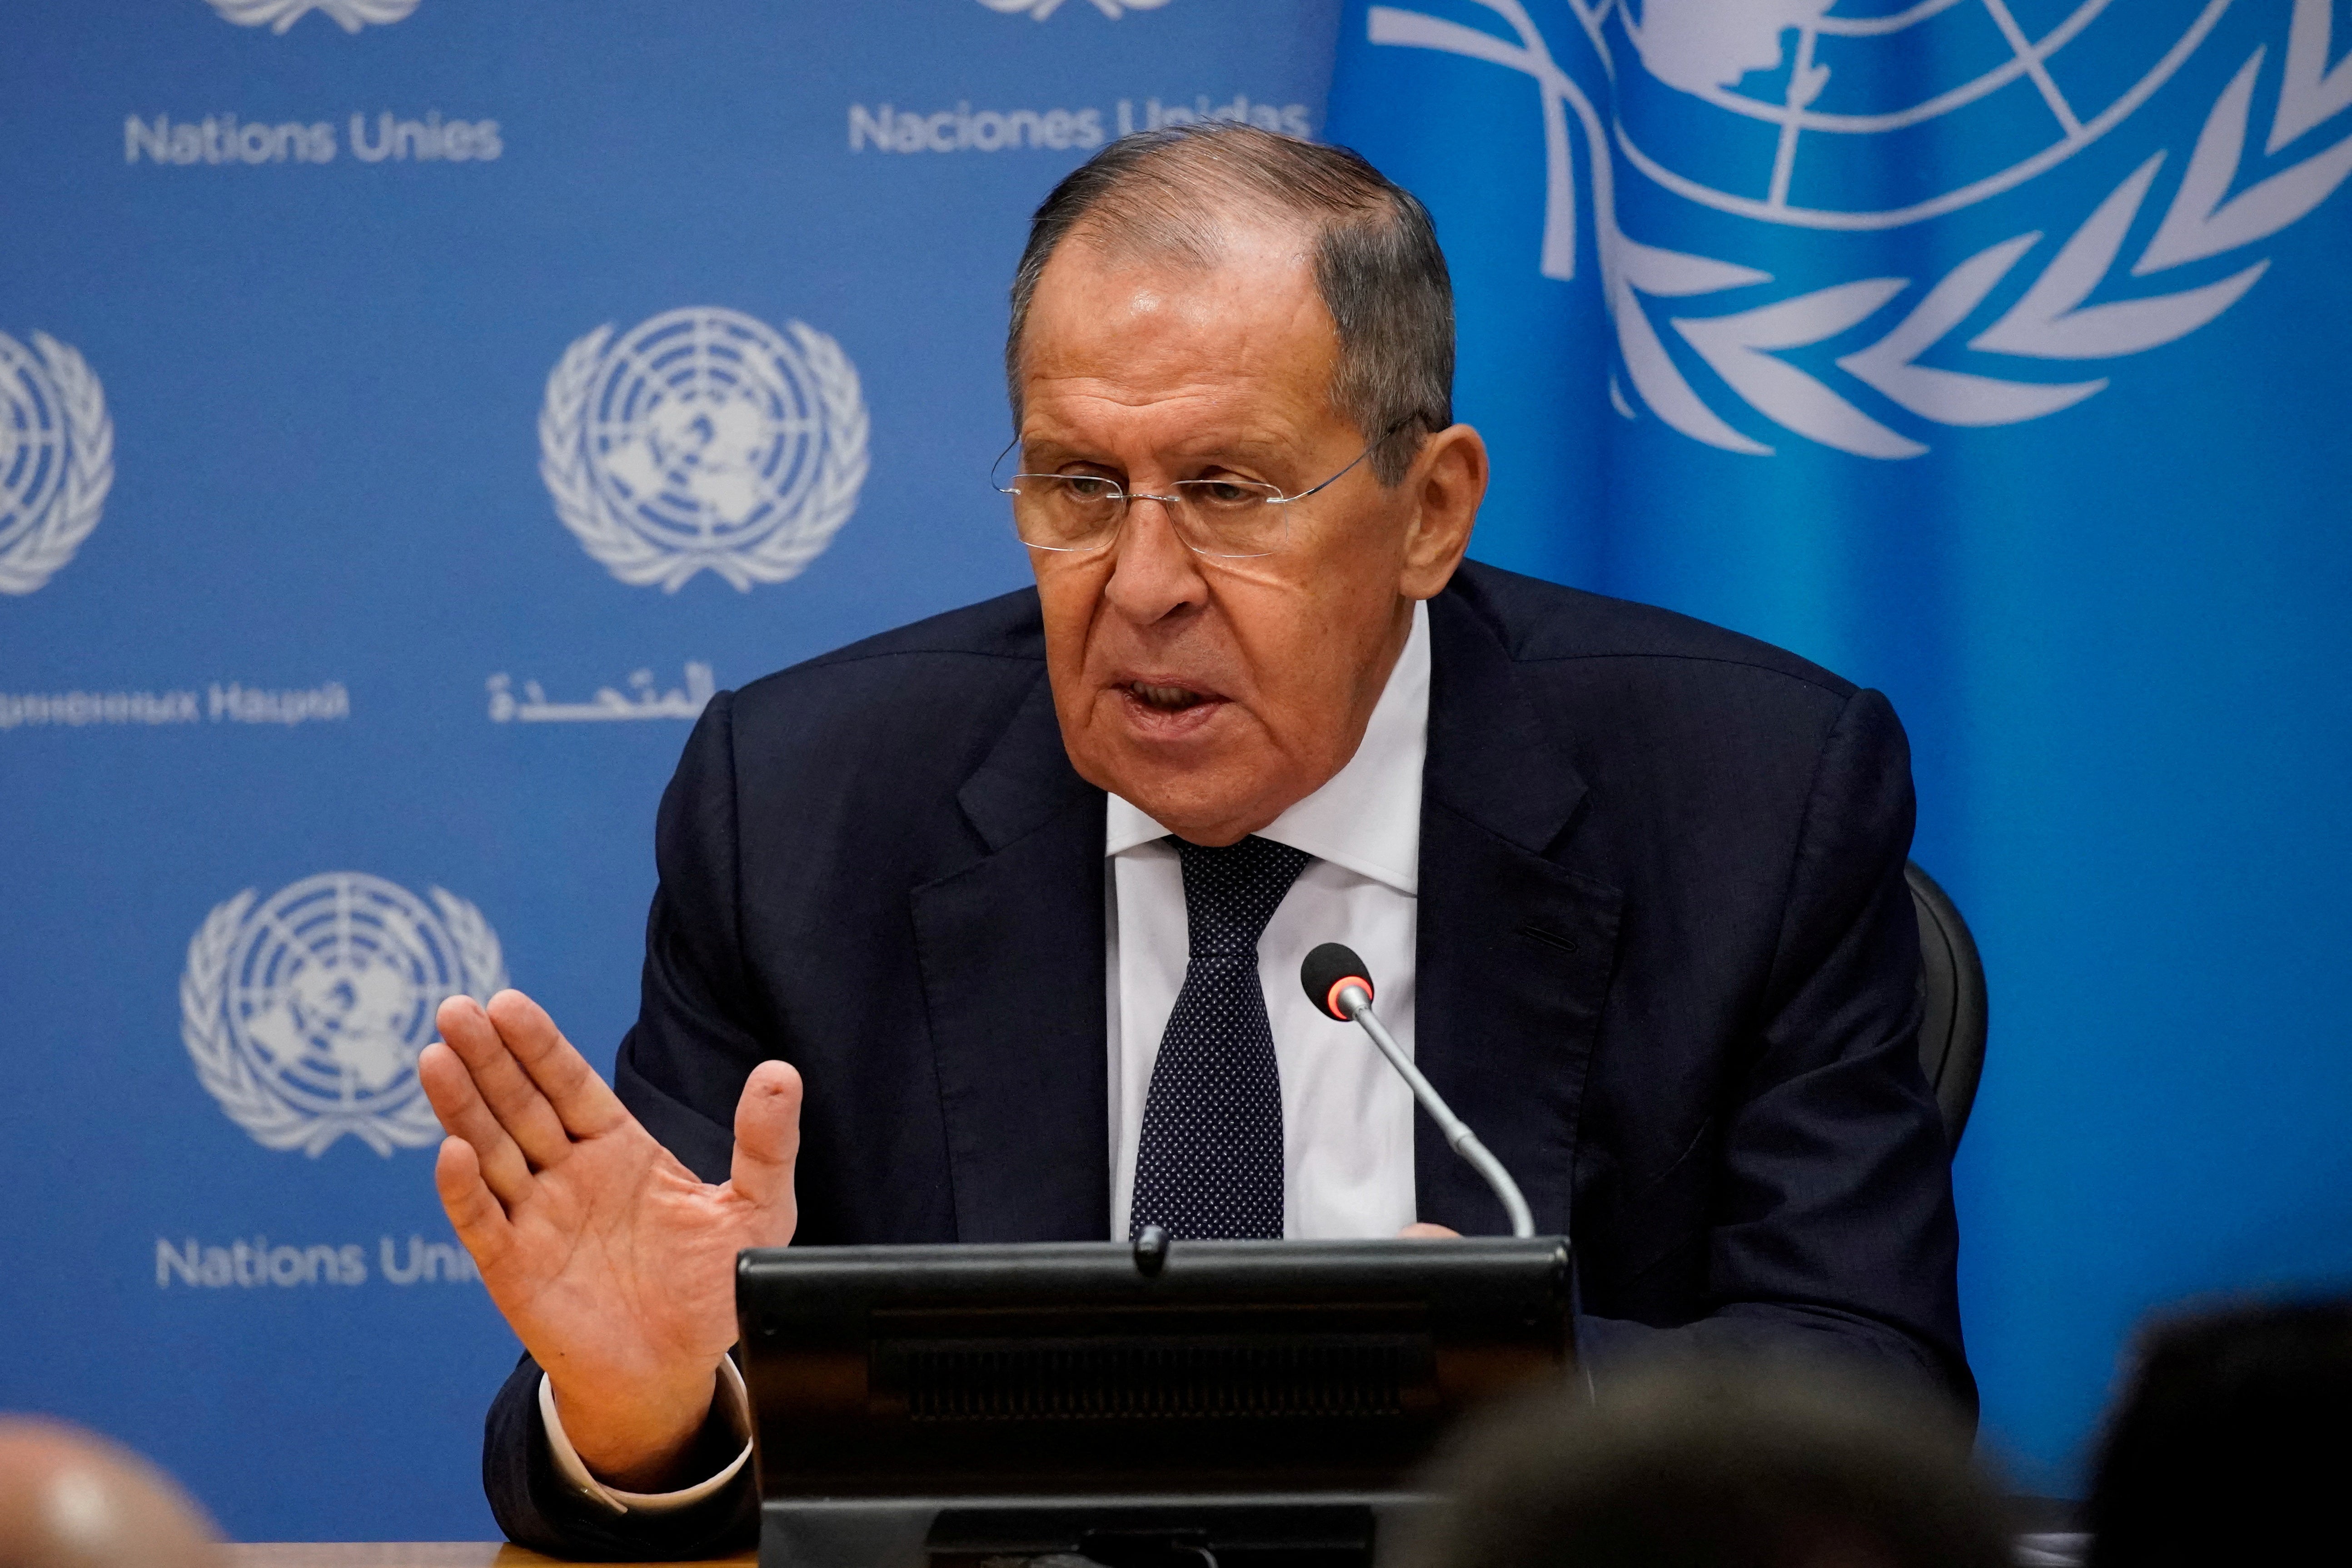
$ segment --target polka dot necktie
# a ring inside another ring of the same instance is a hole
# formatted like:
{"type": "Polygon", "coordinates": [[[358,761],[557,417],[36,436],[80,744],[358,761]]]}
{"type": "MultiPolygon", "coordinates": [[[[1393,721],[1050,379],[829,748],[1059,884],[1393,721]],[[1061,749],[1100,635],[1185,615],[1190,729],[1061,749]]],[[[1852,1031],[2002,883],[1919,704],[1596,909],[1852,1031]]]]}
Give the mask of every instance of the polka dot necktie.
{"type": "Polygon", "coordinates": [[[1257,944],[1265,926],[1310,856],[1254,835],[1224,848],[1208,847],[1170,837],[1181,860],[1191,946],[1185,976],[1165,1029],[1150,1085],[1140,1132],[1130,1223],[1130,1237],[1153,1224],[1175,1238],[1280,1238],[1284,1234],[1284,1132],[1279,1076],[1258,967],[1257,944]]]}

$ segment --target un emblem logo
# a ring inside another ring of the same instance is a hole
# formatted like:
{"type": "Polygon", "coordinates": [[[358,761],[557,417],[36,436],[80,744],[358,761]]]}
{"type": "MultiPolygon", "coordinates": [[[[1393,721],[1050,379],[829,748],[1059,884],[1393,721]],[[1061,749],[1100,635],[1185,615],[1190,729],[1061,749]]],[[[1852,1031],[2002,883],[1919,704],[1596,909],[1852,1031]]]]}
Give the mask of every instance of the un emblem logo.
{"type": "Polygon", "coordinates": [[[201,1081],[228,1115],[267,1148],[302,1150],[314,1158],[347,1132],[381,1153],[436,1143],[442,1134],[415,1072],[416,1058],[436,1037],[434,1015],[441,1000],[461,992],[485,1001],[508,984],[498,939],[475,905],[435,887],[428,904],[386,879],[344,871],[307,878],[263,900],[250,889],[214,909],[191,942],[181,989],[184,1039],[201,1081]]]}
{"type": "MultiPolygon", "coordinates": [[[[1024,14],[1041,22],[1051,16],[1064,4],[1064,0],[981,0],[981,4],[1000,14],[1024,14]]],[[[1167,4],[1169,0],[1091,0],[1096,7],[1110,19],[1117,20],[1126,12],[1155,9],[1167,4]]]]}
{"type": "Polygon", "coordinates": [[[26,595],[38,589],[67,563],[98,523],[112,478],[112,430],[99,382],[75,349],[37,331],[30,350],[0,332],[0,594],[26,595]]]}
{"type": "Polygon", "coordinates": [[[572,343],[550,376],[540,425],[541,471],[560,518],[592,556],[625,583],[675,591],[701,570],[711,570],[740,590],[791,579],[822,551],[853,511],[867,468],[868,420],[856,373],[835,339],[794,321],[781,334],[747,315],[719,307],[665,311],[617,338],[608,324],[572,343]]]}
{"type": "Polygon", "coordinates": [[[403,20],[415,9],[420,0],[209,0],[215,11],[226,19],[244,26],[269,26],[273,32],[283,35],[304,16],[314,10],[328,16],[348,33],[357,33],[367,24],[387,25],[403,20]]]}
{"type": "Polygon", "coordinates": [[[1865,0],[1649,0],[1574,10],[1580,26],[1561,30],[1565,64],[1521,0],[1440,0],[1458,16],[1378,4],[1368,10],[1371,43],[1452,53],[1525,74],[1539,87],[1547,175],[1538,275],[1560,280],[1576,276],[1582,174],[1602,298],[1620,350],[1610,397],[1627,418],[1646,410],[1682,434],[1725,450],[1762,455],[1775,449],[1724,416],[1746,412],[1820,445],[1877,459],[1918,457],[1935,426],[1999,426],[2043,417],[2102,392],[2109,378],[2048,380],[2032,374],[2135,355],[2189,335],[2231,308],[2269,264],[2243,252],[2301,220],[2352,174],[2352,136],[2315,147],[2305,139],[2352,106],[2352,68],[2333,59],[2331,0],[2296,0],[2276,69],[2265,72],[2271,45],[2257,47],[2208,109],[2197,134],[2155,149],[2106,193],[2044,198],[2033,222],[1890,250],[1869,237],[1941,222],[2042,178],[2139,113],[2206,44],[2231,0],[2067,0],[2037,8],[1865,0]],[[1738,255],[1708,254],[1726,236],[1719,217],[1691,225],[1690,248],[1659,242],[1677,216],[1656,194],[1783,231],[1751,234],[1738,255]],[[1854,343],[1827,367],[1783,356],[1834,340],[1854,343]],[[1720,384],[1703,394],[1676,356],[1696,355],[1720,384]],[[2266,136],[2255,133],[2257,86],[2274,81],[2266,136]],[[1965,258],[1915,277],[1916,258],[1942,251],[1965,258]],[[1788,281],[1819,267],[1842,281],[1788,281]],[[1922,62],[1946,74],[1921,84],[1922,62]]]}

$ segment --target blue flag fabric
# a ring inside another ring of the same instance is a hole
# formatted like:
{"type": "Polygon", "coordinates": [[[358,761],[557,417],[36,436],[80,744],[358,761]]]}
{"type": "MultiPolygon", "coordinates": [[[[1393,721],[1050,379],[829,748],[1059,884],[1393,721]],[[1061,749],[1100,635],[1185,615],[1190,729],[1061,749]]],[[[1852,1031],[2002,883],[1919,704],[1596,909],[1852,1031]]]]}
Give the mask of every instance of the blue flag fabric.
{"type": "Polygon", "coordinates": [[[1916,857],[1955,893],[1984,947],[1995,1022],[1979,1112],[1958,1162],[1966,1320],[1990,1433],[2032,1488],[2069,1487],[2129,1327],[2150,1305],[2205,1290],[2339,1281],[2352,1268],[2352,1160],[2339,1129],[2352,1074],[2339,1002],[2352,709],[2347,691],[2352,310],[2339,258],[2352,237],[2352,19],[2330,0],[1355,0],[1343,10],[1328,138],[1356,147],[1430,204],[1455,275],[1462,336],[1457,411],[1492,441],[1496,479],[1473,552],[1494,563],[1687,611],[1785,645],[1892,694],[1912,731],[1923,809],[1916,857]]]}

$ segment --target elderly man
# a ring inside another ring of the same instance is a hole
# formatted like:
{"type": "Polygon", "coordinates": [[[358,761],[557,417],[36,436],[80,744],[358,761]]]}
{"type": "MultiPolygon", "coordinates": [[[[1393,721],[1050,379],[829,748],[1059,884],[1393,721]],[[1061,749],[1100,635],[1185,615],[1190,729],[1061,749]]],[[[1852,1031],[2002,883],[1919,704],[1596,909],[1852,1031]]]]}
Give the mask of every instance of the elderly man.
{"type": "Polygon", "coordinates": [[[1575,1232],[1582,1261],[1585,1353],[1601,1363],[1661,1334],[1720,1342],[1812,1340],[1893,1364],[1969,1397],[1953,1288],[1955,1237],[1941,1126],[1915,1062],[1916,942],[1903,873],[1913,813],[1904,737],[1884,700],[1784,653],[1687,620],[1464,563],[1487,468],[1480,437],[1451,418],[1451,288],[1425,211],[1351,153],[1223,125],[1122,139],[1065,181],[1038,211],[1014,285],[1007,360],[1018,437],[1000,477],[1036,587],[887,634],[712,700],[663,803],[642,1007],[609,1089],[526,997],[450,1001],[421,1070],[450,1136],[436,1171],[443,1203],[529,1354],[490,1413],[486,1478],[501,1525],[526,1544],[598,1555],[703,1552],[742,1539],[753,1516],[732,1343],[731,1258],[749,1245],[1107,1239],[1157,1223],[1179,1237],[1351,1237],[1501,1230],[1501,1209],[1355,1032],[1319,1017],[1294,980],[1304,952],[1336,939],[1366,955],[1395,1034],[1525,1187],[1540,1229],[1575,1232]]]}

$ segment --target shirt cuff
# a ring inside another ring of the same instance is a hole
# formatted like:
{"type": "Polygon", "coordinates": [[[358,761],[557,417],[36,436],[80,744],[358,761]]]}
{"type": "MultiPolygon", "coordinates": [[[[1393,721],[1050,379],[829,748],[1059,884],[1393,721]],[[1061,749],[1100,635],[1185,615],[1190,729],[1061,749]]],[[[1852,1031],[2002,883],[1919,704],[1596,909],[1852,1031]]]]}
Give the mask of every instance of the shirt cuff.
{"type": "Polygon", "coordinates": [[[708,1499],[732,1481],[752,1456],[748,1394],[741,1374],[731,1357],[721,1357],[717,1398],[730,1426],[745,1436],[743,1446],[732,1461],[712,1477],[683,1489],[658,1493],[635,1493],[610,1487],[595,1479],[578,1455],[561,1423],[551,1385],[543,1372],[537,1399],[557,1472],[576,1493],[617,1514],[657,1515],[683,1510],[708,1499]]]}

